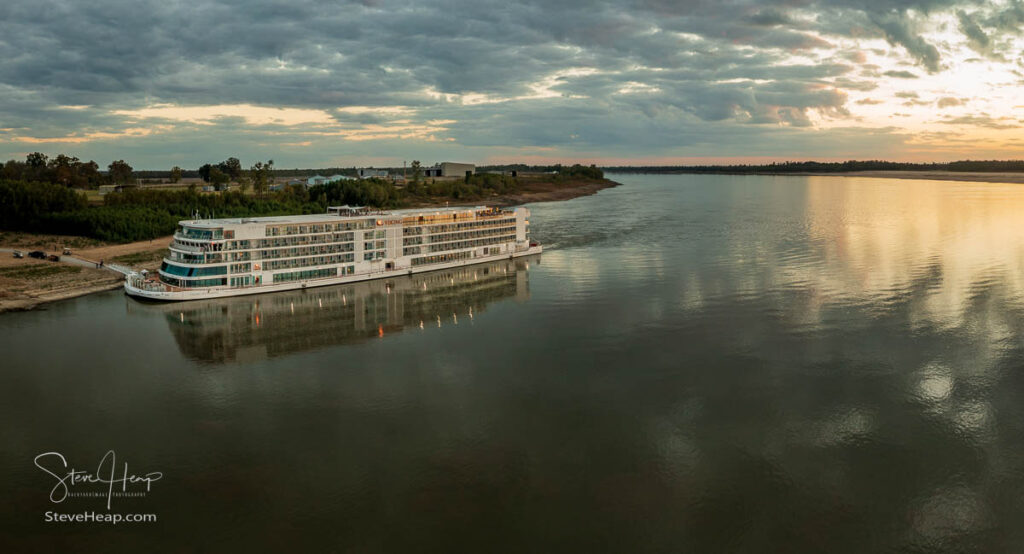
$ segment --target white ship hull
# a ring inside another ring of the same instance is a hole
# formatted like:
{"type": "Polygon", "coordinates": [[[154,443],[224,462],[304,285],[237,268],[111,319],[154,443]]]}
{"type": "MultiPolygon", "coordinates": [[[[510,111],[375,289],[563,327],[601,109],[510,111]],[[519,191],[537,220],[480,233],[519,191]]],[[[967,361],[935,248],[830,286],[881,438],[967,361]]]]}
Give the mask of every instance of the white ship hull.
{"type": "Polygon", "coordinates": [[[274,284],[265,284],[242,287],[226,288],[199,288],[172,290],[168,287],[145,287],[140,277],[130,276],[126,279],[124,287],[127,295],[148,300],[170,302],[196,300],[251,295],[350,283],[401,276],[472,265],[531,255],[539,254],[543,251],[541,245],[534,245],[521,251],[499,254],[449,262],[368,273],[360,273],[342,276],[274,284]]]}

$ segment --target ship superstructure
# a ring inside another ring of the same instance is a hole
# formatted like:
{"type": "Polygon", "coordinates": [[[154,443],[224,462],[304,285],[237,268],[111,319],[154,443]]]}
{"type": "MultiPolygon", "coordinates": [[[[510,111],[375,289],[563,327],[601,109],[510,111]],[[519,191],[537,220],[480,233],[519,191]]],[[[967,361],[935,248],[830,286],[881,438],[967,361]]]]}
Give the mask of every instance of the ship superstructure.
{"type": "Polygon", "coordinates": [[[180,221],[168,251],[156,275],[132,274],[124,283],[127,294],[150,299],[172,301],[253,294],[343,283],[442,269],[539,253],[541,246],[529,240],[529,210],[525,208],[459,207],[383,210],[361,207],[342,206],[329,208],[326,214],[180,221]]]}

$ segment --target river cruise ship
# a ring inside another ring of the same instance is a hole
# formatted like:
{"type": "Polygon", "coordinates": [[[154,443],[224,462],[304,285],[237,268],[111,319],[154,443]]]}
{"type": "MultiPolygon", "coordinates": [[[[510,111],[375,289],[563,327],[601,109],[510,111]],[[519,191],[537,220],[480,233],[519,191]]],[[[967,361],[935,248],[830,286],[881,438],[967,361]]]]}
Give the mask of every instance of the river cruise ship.
{"type": "Polygon", "coordinates": [[[529,240],[529,210],[525,208],[453,207],[380,211],[372,208],[342,206],[329,208],[327,214],[181,221],[157,274],[133,273],[125,281],[125,292],[130,295],[151,300],[180,301],[255,294],[345,283],[425,272],[540,253],[541,246],[529,240]]]}

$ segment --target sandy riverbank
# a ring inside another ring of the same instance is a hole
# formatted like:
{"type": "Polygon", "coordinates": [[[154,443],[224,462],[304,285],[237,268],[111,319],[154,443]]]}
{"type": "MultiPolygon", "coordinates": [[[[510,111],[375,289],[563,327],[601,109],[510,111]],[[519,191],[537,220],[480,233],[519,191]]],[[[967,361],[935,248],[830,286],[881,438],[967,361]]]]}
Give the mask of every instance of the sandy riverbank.
{"type": "MultiPolygon", "coordinates": [[[[39,260],[27,257],[15,258],[11,252],[0,252],[0,312],[30,310],[42,304],[122,287],[123,276],[110,270],[84,267],[70,263],[39,260]]],[[[118,245],[111,245],[90,239],[49,235],[34,235],[22,233],[4,233],[0,238],[0,248],[19,250],[26,254],[33,250],[40,250],[48,254],[61,255],[63,248],[69,247],[76,258],[96,262],[101,260],[138,268],[153,269],[158,266],[171,237],[118,245]]]]}
{"type": "Polygon", "coordinates": [[[496,197],[489,204],[508,206],[537,202],[560,201],[592,195],[601,190],[618,186],[622,184],[608,179],[596,180],[574,180],[562,182],[553,182],[545,180],[536,180],[528,178],[519,178],[519,185],[520,190],[517,194],[496,197]]]}
{"type": "Polygon", "coordinates": [[[513,194],[499,195],[490,198],[460,202],[440,199],[435,202],[425,202],[410,207],[419,207],[453,205],[459,204],[472,205],[483,205],[505,207],[537,202],[562,201],[594,194],[601,190],[618,186],[622,184],[608,179],[594,180],[577,180],[555,181],[545,178],[518,177],[519,191],[513,194]]]}
{"type": "Polygon", "coordinates": [[[111,271],[70,265],[65,263],[31,259],[16,259],[8,252],[2,252],[0,256],[0,312],[29,310],[45,303],[72,298],[86,294],[115,289],[121,286],[123,278],[111,271]]]}

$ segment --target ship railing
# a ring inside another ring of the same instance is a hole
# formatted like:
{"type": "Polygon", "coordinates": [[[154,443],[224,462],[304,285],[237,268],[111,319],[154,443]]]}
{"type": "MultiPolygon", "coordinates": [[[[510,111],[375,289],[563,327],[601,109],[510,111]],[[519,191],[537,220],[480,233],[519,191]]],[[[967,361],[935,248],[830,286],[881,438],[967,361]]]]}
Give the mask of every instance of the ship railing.
{"type": "Polygon", "coordinates": [[[135,272],[129,267],[118,264],[111,263],[107,263],[104,267],[123,274],[127,276],[135,272]]]}
{"type": "Polygon", "coordinates": [[[128,277],[129,284],[134,288],[146,291],[161,292],[167,290],[165,284],[160,282],[145,278],[138,274],[134,274],[128,277]]]}
{"type": "Polygon", "coordinates": [[[170,244],[170,247],[179,250],[189,252],[197,253],[201,253],[205,251],[205,249],[201,247],[194,246],[183,244],[175,241],[170,244]]]}

